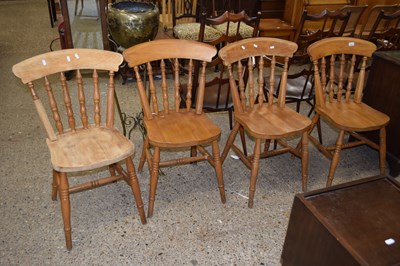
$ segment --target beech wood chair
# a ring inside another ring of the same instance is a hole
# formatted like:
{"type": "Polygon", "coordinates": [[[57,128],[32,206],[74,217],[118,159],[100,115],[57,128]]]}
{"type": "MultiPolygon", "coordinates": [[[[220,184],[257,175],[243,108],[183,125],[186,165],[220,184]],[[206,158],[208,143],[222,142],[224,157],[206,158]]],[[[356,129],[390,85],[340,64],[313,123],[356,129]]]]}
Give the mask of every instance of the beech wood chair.
{"type": "Polygon", "coordinates": [[[142,171],[146,159],[150,172],[150,185],[148,217],[152,217],[160,167],[165,167],[207,160],[215,170],[221,201],[226,203],[220,153],[218,143],[221,133],[220,128],[212,122],[202,110],[202,105],[204,94],[206,63],[211,61],[216,53],[216,48],[210,45],[195,41],[172,39],[164,39],[140,44],[125,50],[123,54],[125,59],[134,70],[136,75],[137,83],[144,114],[144,125],[147,133],[145,139],[138,171],[142,171]],[[194,146],[190,157],[160,161],[160,150],[189,148],[194,146]],[[196,94],[196,109],[191,108],[194,65],[196,61],[201,61],[199,84],[196,94]],[[157,62],[161,60],[161,88],[156,88],[151,62],[157,62]],[[180,109],[180,93],[181,81],[187,78],[187,95],[185,108],[180,109]],[[147,69],[149,89],[149,96],[147,95],[140,69],[140,65],[145,65],[147,69]],[[180,75],[179,59],[188,60],[188,73],[185,77],[180,75]],[[172,89],[167,80],[166,65],[169,61],[172,65],[173,71],[173,78],[172,89]],[[212,155],[207,151],[203,145],[212,145],[212,155]]]}
{"type": "Polygon", "coordinates": [[[291,153],[297,157],[301,158],[302,172],[302,191],[307,190],[308,166],[308,141],[307,132],[311,125],[311,120],[285,105],[286,84],[289,58],[293,56],[297,48],[297,44],[286,40],[260,37],[241,40],[233,43],[221,49],[219,54],[224,64],[228,69],[232,96],[234,105],[234,113],[235,125],[229,136],[221,157],[223,163],[231,149],[237,154],[240,159],[251,171],[248,207],[252,208],[253,204],[260,159],[273,156],[287,152],[291,153]],[[240,129],[245,130],[251,137],[255,139],[255,143],[253,155],[247,155],[233,143],[240,129]],[[278,97],[275,102],[273,95],[276,80],[275,75],[277,61],[283,61],[284,65],[281,78],[280,91],[278,97]],[[301,146],[293,147],[284,139],[290,137],[298,137],[301,136],[301,146]],[[264,101],[263,87],[267,84],[272,92],[267,102],[264,101]],[[245,66],[249,72],[248,84],[246,89],[242,74],[245,66]],[[278,149],[269,150],[270,142],[275,140],[282,146],[278,149]],[[261,141],[265,141],[264,152],[261,151],[261,141]],[[248,60],[247,67],[241,63],[244,58],[248,60]],[[265,74],[269,74],[270,80],[264,80],[265,74]],[[268,64],[266,57],[272,58],[268,64]],[[235,81],[239,76],[239,83],[235,81]]]}
{"type": "Polygon", "coordinates": [[[146,224],[146,219],[139,185],[132,160],[134,152],[134,144],[120,133],[114,126],[114,72],[118,70],[123,60],[122,55],[108,51],[89,49],[67,49],[39,55],[21,62],[13,66],[13,73],[26,84],[31,94],[40,119],[47,133],[46,141],[50,152],[53,169],[52,200],[56,200],[57,194],[60,198],[67,250],[72,249],[70,210],[70,194],[84,190],[94,188],[123,179],[128,183],[132,190],[142,223],[146,224]],[[71,186],[69,184],[66,174],[97,169],[107,166],[111,176],[71,186]],[[44,87],[49,100],[46,109],[39,97],[40,91],[36,91],[36,84],[44,87]],[[108,86],[102,86],[100,79],[102,69],[108,72],[108,86]],[[66,80],[66,72],[76,71],[76,83],[66,80]],[[106,105],[105,123],[101,119],[101,104],[102,100],[106,105]],[[90,80],[83,78],[85,70],[92,70],[92,83],[90,87],[90,80]],[[107,91],[106,97],[101,97],[100,87],[106,87],[107,91]],[[119,164],[123,159],[128,167],[126,172],[119,164]],[[54,120],[54,129],[47,112],[51,113],[54,120]],[[44,80],[39,84],[37,80],[44,80]],[[84,84],[88,83],[84,91],[84,84]],[[92,96],[88,97],[91,91],[92,96]],[[57,73],[59,78],[57,83],[57,73]],[[63,115],[62,110],[66,110],[63,115]],[[92,119],[89,114],[93,114],[92,119]]]}
{"type": "Polygon", "coordinates": [[[331,162],[330,168],[327,180],[327,186],[331,186],[337,166],[339,162],[341,150],[346,148],[350,148],[365,144],[379,151],[380,174],[383,175],[385,171],[386,143],[386,126],[389,122],[388,116],[370,107],[362,102],[362,94],[363,92],[367,60],[376,51],[376,46],[371,42],[357,38],[345,37],[335,37],[318,41],[307,49],[313,64],[314,79],[316,98],[316,112],[312,120],[312,126],[309,132],[309,139],[331,162]],[[314,127],[321,117],[339,130],[338,136],[335,144],[330,146],[324,146],[315,139],[311,134],[314,127]],[[378,130],[380,135],[380,141],[379,145],[371,141],[358,133],[378,130]],[[344,134],[347,133],[354,137],[355,141],[344,143],[344,134]],[[361,57],[360,72],[355,76],[357,56],[361,57]],[[356,87],[353,95],[352,91],[352,87],[356,87]]]}

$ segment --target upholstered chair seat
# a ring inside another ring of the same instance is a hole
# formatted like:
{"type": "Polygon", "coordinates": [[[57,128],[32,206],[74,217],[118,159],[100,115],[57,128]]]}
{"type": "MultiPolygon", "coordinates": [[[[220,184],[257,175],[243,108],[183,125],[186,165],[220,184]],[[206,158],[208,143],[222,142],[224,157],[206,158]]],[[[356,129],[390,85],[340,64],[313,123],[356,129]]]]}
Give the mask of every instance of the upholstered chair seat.
{"type": "MultiPolygon", "coordinates": [[[[244,23],[241,23],[239,30],[239,34],[245,39],[245,38],[249,38],[253,37],[253,34],[254,28],[244,23]]],[[[228,34],[230,36],[232,36],[236,35],[237,27],[238,27],[238,23],[235,23],[231,22],[229,27],[228,34]]],[[[222,23],[224,24],[217,25],[213,25],[213,28],[224,34],[226,33],[227,25],[227,23],[222,23]]]]}
{"type": "MultiPolygon", "coordinates": [[[[175,37],[179,39],[191,40],[195,40],[197,41],[199,39],[200,23],[181,23],[183,24],[178,24],[173,28],[174,34],[175,37]]],[[[209,26],[206,26],[204,36],[205,40],[211,40],[219,38],[222,34],[220,31],[209,26]]]]}

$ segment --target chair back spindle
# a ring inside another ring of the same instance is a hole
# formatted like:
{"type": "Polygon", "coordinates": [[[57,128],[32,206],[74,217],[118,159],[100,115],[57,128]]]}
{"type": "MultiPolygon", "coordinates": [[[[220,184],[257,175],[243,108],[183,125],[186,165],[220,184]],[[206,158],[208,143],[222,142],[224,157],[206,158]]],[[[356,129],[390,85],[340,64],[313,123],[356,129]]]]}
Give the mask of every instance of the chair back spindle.
{"type": "Polygon", "coordinates": [[[238,77],[230,80],[230,85],[232,89],[232,97],[234,102],[235,110],[242,113],[248,108],[254,108],[254,103],[261,107],[265,104],[270,106],[276,103],[281,107],[285,107],[286,89],[286,85],[289,57],[290,59],[297,48],[296,44],[292,42],[287,43],[287,41],[273,38],[254,38],[241,41],[242,45],[240,47],[236,46],[231,49],[226,49],[219,55],[224,57],[224,64],[228,67],[229,77],[238,77]],[[268,86],[273,93],[275,91],[277,64],[281,61],[283,62],[283,69],[280,77],[282,81],[280,85],[279,94],[277,99],[274,98],[272,93],[264,97],[263,89],[264,85],[268,86]],[[247,66],[249,72],[247,83],[245,82],[243,72],[244,67],[241,62],[244,58],[248,62],[247,66]],[[282,60],[277,60],[278,56],[282,60]],[[244,85],[248,84],[247,89],[244,85]],[[233,73],[236,69],[236,75],[233,73]],[[235,63],[234,67],[231,63],[235,63]],[[265,79],[266,75],[269,79],[265,79]],[[238,78],[238,82],[234,81],[238,78]]]}
{"type": "Polygon", "coordinates": [[[113,128],[114,112],[114,71],[119,70],[115,66],[122,63],[122,56],[112,52],[106,52],[89,49],[67,49],[59,51],[53,52],[30,58],[14,66],[13,71],[23,82],[27,84],[31,94],[40,118],[50,140],[56,140],[58,135],[83,129],[87,129],[91,126],[88,115],[88,106],[87,99],[85,95],[85,88],[92,87],[93,93],[93,126],[101,127],[101,118],[99,77],[98,70],[102,70],[109,71],[107,94],[106,127],[113,128]],[[36,91],[40,79],[43,79],[44,88],[48,99],[48,107],[54,122],[54,129],[47,112],[36,91]],[[84,84],[84,79],[82,74],[82,70],[92,70],[92,85],[84,84]],[[60,88],[56,87],[52,85],[57,77],[57,72],[60,88]],[[75,102],[77,107],[78,111],[74,112],[75,102]],[[70,75],[75,75],[72,79],[68,80],[70,75]],[[65,109],[65,115],[60,111],[65,109]],[[78,120],[76,119],[78,115],[80,116],[78,120]],[[80,121],[80,126],[76,123],[80,121]]]}
{"type": "Polygon", "coordinates": [[[124,56],[130,66],[134,68],[138,88],[143,108],[145,118],[150,120],[155,116],[167,115],[171,112],[182,112],[183,110],[190,111],[192,107],[193,89],[193,75],[195,62],[201,63],[199,82],[199,88],[196,92],[196,107],[195,111],[198,115],[202,113],[202,109],[206,69],[206,65],[216,53],[215,47],[194,41],[184,40],[175,40],[171,39],[157,41],[158,46],[150,45],[146,43],[140,44],[133,49],[128,49],[124,52],[124,56]],[[157,93],[154,80],[154,66],[157,64],[161,75],[161,92],[157,93]],[[181,100],[180,93],[182,81],[186,77],[186,93],[187,97],[185,107],[181,109],[180,106],[181,100]],[[140,65],[146,65],[150,97],[148,98],[144,82],[142,78],[140,65]],[[188,60],[188,73],[183,77],[181,71],[180,59],[188,60]],[[169,84],[167,76],[169,70],[172,70],[172,75],[173,79],[172,84],[169,84]],[[166,50],[168,53],[163,52],[159,50],[166,50]]]}
{"type": "Polygon", "coordinates": [[[365,144],[379,151],[379,165],[380,175],[384,175],[385,171],[386,149],[386,126],[389,122],[390,118],[385,114],[373,108],[362,102],[362,98],[366,73],[367,60],[376,51],[377,47],[374,43],[362,39],[349,37],[334,37],[318,41],[308,47],[308,53],[312,62],[314,70],[314,80],[316,100],[316,107],[312,126],[309,132],[309,138],[312,142],[322,154],[331,161],[327,179],[327,186],[331,186],[340,158],[341,150],[356,147],[365,144]],[[320,123],[321,117],[337,130],[338,134],[336,139],[336,143],[327,145],[318,140],[311,135],[313,128],[320,123]],[[379,142],[377,143],[366,137],[362,132],[372,132],[379,133],[379,142]],[[345,141],[345,134],[351,135],[355,139],[350,142],[345,141]]]}
{"type": "Polygon", "coordinates": [[[343,101],[348,102],[353,101],[356,103],[361,103],[365,80],[367,60],[372,54],[376,50],[376,46],[370,42],[356,38],[344,37],[335,37],[335,39],[331,39],[325,42],[323,40],[319,42],[319,48],[315,49],[312,44],[308,50],[310,57],[313,62],[315,81],[315,89],[317,106],[325,106],[326,92],[330,103],[343,101]],[[358,71],[357,68],[357,57],[361,57],[358,71]],[[344,50],[342,42],[347,40],[347,45],[344,50]],[[335,46],[335,42],[341,48],[340,50],[335,46]],[[355,87],[354,96],[352,92],[355,87]],[[355,76],[356,69],[358,73],[355,76]]]}

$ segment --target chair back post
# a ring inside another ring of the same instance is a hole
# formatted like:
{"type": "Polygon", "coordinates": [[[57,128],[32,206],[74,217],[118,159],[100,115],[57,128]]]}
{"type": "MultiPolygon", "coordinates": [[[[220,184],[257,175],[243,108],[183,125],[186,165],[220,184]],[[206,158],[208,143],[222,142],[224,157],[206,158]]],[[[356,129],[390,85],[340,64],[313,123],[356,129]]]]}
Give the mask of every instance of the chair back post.
{"type": "MultiPolygon", "coordinates": [[[[48,137],[51,141],[53,141],[57,139],[56,133],[55,132],[44,107],[40,99],[37,95],[34,86],[33,82],[29,81],[31,82],[28,82],[28,87],[31,93],[32,98],[36,109],[39,115],[39,117],[44,127],[48,137]]],[[[56,121],[56,125],[58,129],[59,127],[59,132],[61,131],[62,133],[62,125],[60,121],[58,119],[58,124],[56,121]]],[[[56,113],[58,114],[58,110],[56,113]]]]}
{"type": "MultiPolygon", "coordinates": [[[[201,68],[199,78],[199,83],[198,90],[196,90],[196,114],[201,114],[203,111],[204,92],[205,88],[206,78],[206,67],[207,63],[204,61],[202,62],[201,63],[201,68]]],[[[186,108],[188,109],[190,108],[190,104],[187,104],[186,108]]],[[[200,63],[198,62],[197,62],[198,64],[200,63]]]]}
{"type": "Polygon", "coordinates": [[[109,71],[109,77],[107,95],[107,99],[106,126],[108,128],[112,128],[114,127],[114,123],[115,103],[115,86],[114,75],[115,77],[114,71],[109,71]]]}

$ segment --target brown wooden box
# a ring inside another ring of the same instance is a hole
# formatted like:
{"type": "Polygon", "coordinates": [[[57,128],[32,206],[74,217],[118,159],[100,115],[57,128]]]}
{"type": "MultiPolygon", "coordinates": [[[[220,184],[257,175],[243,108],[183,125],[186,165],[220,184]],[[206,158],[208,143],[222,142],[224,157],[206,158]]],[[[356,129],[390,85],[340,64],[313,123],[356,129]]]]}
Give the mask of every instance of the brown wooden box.
{"type": "MultiPolygon", "coordinates": [[[[363,102],[376,109],[386,114],[390,117],[390,121],[386,129],[387,160],[390,167],[390,176],[398,176],[400,173],[400,111],[399,104],[400,106],[400,50],[393,50],[391,51],[381,51],[374,53],[371,67],[369,73],[366,87],[364,91],[363,102]]],[[[376,143],[379,143],[379,136],[378,132],[368,132],[363,134],[376,143]]]]}
{"type": "Polygon", "coordinates": [[[400,265],[400,184],[392,178],[384,177],[373,177],[316,191],[296,195],[294,201],[282,254],[282,265],[400,265]],[[384,242],[389,239],[394,239],[394,243],[389,245],[384,242]]]}

